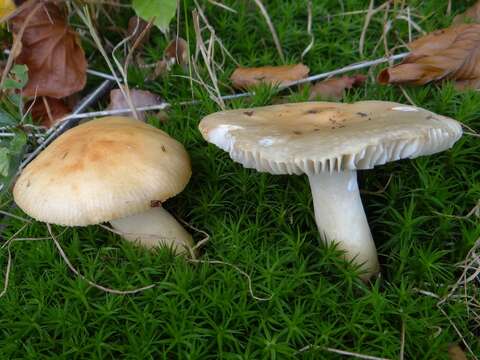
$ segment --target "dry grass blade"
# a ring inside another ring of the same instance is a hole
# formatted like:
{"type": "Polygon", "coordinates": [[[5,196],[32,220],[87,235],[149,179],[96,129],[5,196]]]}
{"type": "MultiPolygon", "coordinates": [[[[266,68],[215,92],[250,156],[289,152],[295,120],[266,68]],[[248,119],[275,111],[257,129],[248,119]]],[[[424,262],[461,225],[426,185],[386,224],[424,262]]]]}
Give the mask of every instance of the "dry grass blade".
{"type": "Polygon", "coordinates": [[[311,50],[314,44],[315,40],[314,35],[312,31],[312,21],[313,13],[312,0],[308,0],[307,5],[307,15],[308,13],[307,20],[307,32],[310,37],[310,41],[306,48],[303,51],[301,55],[301,59],[303,59],[306,54],[311,50]]]}
{"type": "Polygon", "coordinates": [[[281,44],[274,26],[267,11],[261,0],[254,0],[254,1],[259,8],[269,28],[276,47],[277,51],[282,62],[285,62],[285,58],[283,52],[281,44]]]}
{"type": "MultiPolygon", "coordinates": [[[[118,78],[113,65],[110,60],[99,36],[94,26],[87,7],[84,7],[84,12],[77,8],[77,12],[84,23],[87,27],[90,33],[102,56],[106,62],[110,70],[116,81],[118,86],[121,90],[129,105],[135,117],[137,116],[135,108],[131,99],[125,91],[121,85],[122,81],[118,78]]],[[[123,71],[122,67],[117,63],[120,72],[123,71]]],[[[123,74],[124,79],[123,80],[126,84],[126,74],[123,74]]],[[[128,41],[128,38],[123,40],[124,41],[128,41]]]]}
{"type": "Polygon", "coordinates": [[[205,83],[201,77],[195,62],[192,62],[193,67],[197,75],[198,80],[202,83],[209,94],[211,99],[217,103],[221,107],[219,108],[225,109],[225,104],[222,98],[218,85],[218,79],[215,71],[213,66],[214,50],[214,33],[211,33],[210,38],[210,45],[208,49],[207,48],[204,41],[202,37],[202,32],[200,26],[199,14],[197,10],[192,10],[193,23],[196,36],[196,49],[202,56],[205,65],[209,75],[214,91],[211,90],[205,83]]]}

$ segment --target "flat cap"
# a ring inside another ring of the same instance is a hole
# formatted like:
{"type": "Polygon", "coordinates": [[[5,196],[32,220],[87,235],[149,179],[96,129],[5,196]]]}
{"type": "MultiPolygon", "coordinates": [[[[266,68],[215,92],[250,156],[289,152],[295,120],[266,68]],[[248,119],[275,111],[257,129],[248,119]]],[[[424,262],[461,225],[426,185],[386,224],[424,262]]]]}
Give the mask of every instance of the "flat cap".
{"type": "Polygon", "coordinates": [[[229,153],[232,159],[240,163],[245,167],[275,174],[317,174],[323,171],[332,171],[366,169],[392,161],[432,154],[450,148],[462,135],[461,125],[455,120],[433,113],[424,109],[392,102],[374,101],[364,101],[351,104],[327,102],[311,102],[284,104],[248,109],[241,109],[218,112],[207,116],[201,121],[199,128],[204,138],[229,153]]]}

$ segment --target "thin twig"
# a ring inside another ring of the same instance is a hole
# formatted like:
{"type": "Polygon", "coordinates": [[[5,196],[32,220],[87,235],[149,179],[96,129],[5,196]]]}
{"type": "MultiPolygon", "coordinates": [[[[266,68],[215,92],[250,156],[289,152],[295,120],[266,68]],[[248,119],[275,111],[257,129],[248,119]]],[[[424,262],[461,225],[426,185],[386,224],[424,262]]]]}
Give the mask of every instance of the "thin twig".
{"type": "Polygon", "coordinates": [[[308,345],[298,350],[298,353],[300,353],[308,351],[313,349],[314,350],[321,350],[329,352],[356,358],[358,359],[371,360],[391,360],[387,358],[385,358],[377,357],[354,352],[347,351],[333,348],[314,345],[308,345]]]}
{"type": "Polygon", "coordinates": [[[211,4],[219,7],[227,11],[231,12],[235,14],[237,13],[237,11],[230,7],[229,7],[226,5],[213,0],[208,0],[211,4]]]}
{"type": "Polygon", "coordinates": [[[285,58],[283,52],[281,44],[274,26],[267,11],[261,0],[254,0],[254,1],[259,8],[261,12],[264,17],[268,27],[269,27],[270,31],[276,47],[277,51],[282,62],[285,62],[285,58]]]}
{"type": "Polygon", "coordinates": [[[156,286],[156,284],[151,284],[147,286],[130,290],[118,290],[105,287],[94,282],[88,279],[75,268],[70,261],[52,231],[50,224],[46,224],[49,233],[59,253],[67,265],[70,270],[76,275],[86,282],[91,286],[103,291],[114,294],[119,295],[124,295],[135,294],[152,288],[156,286]]]}
{"type": "Polygon", "coordinates": [[[405,323],[404,319],[402,319],[401,324],[401,342],[399,359],[402,360],[404,360],[405,346],[405,335],[406,331],[405,327],[405,323]]]}
{"type": "Polygon", "coordinates": [[[233,268],[242,275],[247,278],[249,291],[251,297],[258,301],[268,301],[272,299],[272,294],[268,297],[259,297],[254,294],[253,290],[252,281],[250,275],[248,274],[237,266],[230,263],[218,260],[208,260],[192,259],[188,259],[187,261],[192,263],[213,264],[219,264],[228,266],[233,268]]]}

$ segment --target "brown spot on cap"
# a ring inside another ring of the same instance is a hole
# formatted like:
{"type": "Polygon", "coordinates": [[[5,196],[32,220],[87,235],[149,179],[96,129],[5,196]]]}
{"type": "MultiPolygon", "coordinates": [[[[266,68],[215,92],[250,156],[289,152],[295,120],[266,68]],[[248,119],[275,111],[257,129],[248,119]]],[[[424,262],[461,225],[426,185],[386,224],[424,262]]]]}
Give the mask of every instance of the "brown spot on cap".
{"type": "Polygon", "coordinates": [[[150,205],[151,208],[161,207],[162,206],[162,202],[159,200],[151,200],[150,205]]]}

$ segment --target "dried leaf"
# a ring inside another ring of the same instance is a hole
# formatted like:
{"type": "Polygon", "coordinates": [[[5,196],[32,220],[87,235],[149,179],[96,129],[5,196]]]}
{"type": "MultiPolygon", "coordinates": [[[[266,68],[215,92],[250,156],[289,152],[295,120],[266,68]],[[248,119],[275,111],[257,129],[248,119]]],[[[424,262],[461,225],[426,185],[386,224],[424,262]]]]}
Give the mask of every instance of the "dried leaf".
{"type": "Polygon", "coordinates": [[[467,360],[467,357],[464,352],[460,347],[459,345],[455,344],[451,344],[448,349],[448,353],[451,360],[467,360]]]}
{"type": "Polygon", "coordinates": [[[235,88],[243,89],[263,83],[282,86],[287,85],[291,82],[302,79],[308,76],[309,68],[302,64],[295,64],[297,65],[275,66],[269,66],[253,68],[237,68],[233,73],[230,78],[235,88]]]}
{"type": "Polygon", "coordinates": [[[158,78],[159,77],[163,76],[168,73],[170,67],[167,61],[163,59],[162,59],[155,64],[155,66],[154,70],[148,77],[149,80],[154,80],[158,78]]]}
{"type": "MultiPolygon", "coordinates": [[[[32,17],[30,21],[26,26],[22,39],[22,51],[16,59],[17,63],[27,65],[29,81],[23,91],[24,96],[47,96],[57,98],[65,97],[83,89],[86,82],[86,72],[87,62],[77,34],[67,25],[66,20],[60,8],[51,2],[47,2],[42,4],[32,17]]],[[[26,18],[38,3],[36,3],[22,11],[11,20],[12,30],[14,36],[18,34],[24,24],[26,18]]]]}
{"type": "Polygon", "coordinates": [[[461,25],[437,31],[427,35],[409,44],[412,52],[402,63],[391,68],[385,69],[380,73],[378,80],[381,84],[402,84],[423,85],[430,82],[446,79],[455,81],[458,88],[478,87],[480,80],[480,25],[461,25]]]}
{"type": "MultiPolygon", "coordinates": [[[[161,104],[162,100],[159,96],[148,91],[132,89],[131,88],[129,92],[133,104],[136,108],[161,104]]],[[[110,103],[107,110],[125,109],[130,107],[122,92],[120,89],[115,89],[110,92],[110,103]]],[[[138,111],[137,114],[141,120],[145,121],[145,116],[144,112],[138,111]]],[[[126,112],[118,115],[132,115],[126,112]]]]}
{"type": "Polygon", "coordinates": [[[465,12],[456,16],[453,20],[452,25],[457,25],[468,22],[480,23],[480,1],[476,1],[478,2],[476,3],[472,6],[465,12]]]}
{"type": "Polygon", "coordinates": [[[185,68],[188,63],[188,43],[182,38],[178,37],[170,42],[166,48],[165,47],[163,58],[155,64],[155,69],[148,77],[149,80],[154,80],[168,73],[174,64],[177,63],[185,68]]]}
{"type": "Polygon", "coordinates": [[[151,30],[148,26],[148,22],[147,22],[140,18],[136,16],[132,16],[129,20],[128,24],[127,35],[130,39],[130,41],[133,45],[140,38],[138,46],[141,46],[147,42],[148,42],[151,30]]]}
{"type": "Polygon", "coordinates": [[[61,99],[51,98],[43,97],[45,98],[36,98],[32,107],[32,102],[26,104],[27,109],[31,107],[31,115],[33,120],[37,123],[48,128],[53,126],[57,121],[61,119],[65,116],[71,113],[72,109],[61,99]]]}
{"type": "Polygon", "coordinates": [[[355,75],[353,76],[345,76],[338,78],[331,78],[317,83],[311,88],[310,93],[309,99],[312,100],[319,98],[326,100],[338,100],[342,99],[346,90],[356,86],[360,86],[366,81],[367,77],[363,75],[355,75]]]}
{"type": "Polygon", "coordinates": [[[186,65],[188,62],[188,44],[182,37],[178,37],[171,41],[164,51],[164,58],[167,62],[172,64],[176,63],[182,66],[186,65]]]}

